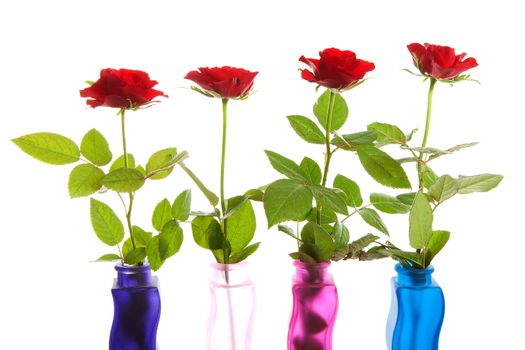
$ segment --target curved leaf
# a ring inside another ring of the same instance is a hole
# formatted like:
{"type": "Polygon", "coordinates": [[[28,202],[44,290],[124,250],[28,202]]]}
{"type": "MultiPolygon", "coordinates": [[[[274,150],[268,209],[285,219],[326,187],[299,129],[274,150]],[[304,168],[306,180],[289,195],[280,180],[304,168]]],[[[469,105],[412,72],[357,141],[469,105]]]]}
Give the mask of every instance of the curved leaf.
{"type": "Polygon", "coordinates": [[[268,226],[271,227],[276,224],[286,221],[290,221],[302,219],[308,214],[312,206],[313,195],[309,189],[304,185],[291,180],[284,179],[276,181],[268,186],[263,197],[263,201],[265,212],[268,222],[268,226]]]}
{"type": "Polygon", "coordinates": [[[315,144],[325,144],[325,136],[319,128],[313,121],[306,117],[298,115],[287,116],[287,118],[290,124],[294,130],[301,138],[307,142],[315,144]]]}
{"type": "Polygon", "coordinates": [[[394,159],[384,152],[372,146],[361,146],[357,148],[357,152],[362,165],[370,176],[379,183],[386,186],[394,188],[412,188],[405,172],[399,163],[394,159]]]}
{"type": "Polygon", "coordinates": [[[68,182],[68,189],[70,197],[72,198],[88,196],[98,191],[102,186],[102,180],[105,175],[102,170],[90,164],[79,164],[71,171],[68,182]]]}
{"type": "Polygon", "coordinates": [[[102,134],[95,129],[92,129],[86,133],[81,142],[80,149],[81,153],[90,161],[96,165],[103,166],[109,164],[112,158],[112,154],[109,147],[108,143],[102,134]]]}
{"type": "Polygon", "coordinates": [[[73,163],[80,159],[80,151],[77,145],[70,139],[64,136],[53,133],[40,132],[23,136],[12,140],[19,148],[27,154],[43,162],[54,165],[61,165],[73,163]]]}
{"type": "Polygon", "coordinates": [[[124,236],[124,228],[122,223],[111,208],[104,203],[93,198],[90,198],[90,212],[91,224],[98,238],[104,243],[108,245],[113,246],[121,242],[124,236]]]}

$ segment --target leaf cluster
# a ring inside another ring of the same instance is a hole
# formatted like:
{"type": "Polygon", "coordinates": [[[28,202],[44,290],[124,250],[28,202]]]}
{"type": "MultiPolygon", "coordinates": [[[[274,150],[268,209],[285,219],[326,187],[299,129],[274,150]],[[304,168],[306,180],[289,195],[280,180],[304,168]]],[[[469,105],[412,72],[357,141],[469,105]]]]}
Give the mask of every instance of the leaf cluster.
{"type": "MultiPolygon", "coordinates": [[[[178,153],[176,148],[166,148],[152,154],[144,167],[136,163],[133,154],[122,155],[114,160],[107,139],[97,129],[91,129],[83,137],[79,145],[67,137],[55,133],[41,132],[27,135],[11,140],[25,153],[45,163],[55,165],[77,164],[70,172],[68,183],[68,190],[71,198],[88,197],[98,193],[102,194],[110,190],[117,194],[122,201],[122,194],[128,194],[131,199],[135,192],[142,188],[147,180],[159,180],[168,177],[176,166],[189,156],[185,151],[178,153]]],[[[137,226],[131,226],[129,218],[130,209],[123,203],[131,236],[125,241],[119,254],[105,254],[98,261],[120,260],[131,265],[142,264],[146,258],[153,269],[157,270],[165,260],[177,252],[182,242],[182,230],[179,225],[179,221],[185,221],[189,215],[191,196],[189,190],[180,194],[171,206],[166,198],[158,204],[153,213],[152,223],[158,234],[154,235],[137,226]]],[[[90,198],[90,215],[93,228],[98,238],[104,243],[110,246],[116,246],[123,241],[125,232],[123,223],[111,208],[100,200],[90,198]]]]}

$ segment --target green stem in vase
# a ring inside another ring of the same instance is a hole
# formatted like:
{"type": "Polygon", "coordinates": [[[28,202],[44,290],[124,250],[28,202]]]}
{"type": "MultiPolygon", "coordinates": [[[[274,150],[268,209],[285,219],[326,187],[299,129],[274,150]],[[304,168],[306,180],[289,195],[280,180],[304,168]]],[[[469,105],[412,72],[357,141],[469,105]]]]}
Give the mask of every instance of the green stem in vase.
{"type": "MultiPolygon", "coordinates": [[[[127,170],[129,168],[128,159],[127,149],[126,144],[125,119],[125,109],[121,109],[119,113],[121,117],[121,126],[122,140],[123,148],[124,166],[127,170]]],[[[132,245],[135,250],[136,245],[133,233],[131,221],[131,217],[133,205],[134,197],[133,193],[129,192],[129,205],[126,214],[126,219],[132,245]]]]}
{"type": "MultiPolygon", "coordinates": [[[[427,103],[427,109],[425,127],[424,135],[421,147],[423,148],[426,147],[428,138],[431,119],[432,107],[432,101],[434,88],[437,80],[433,78],[430,78],[430,84],[428,92],[427,103]]],[[[423,189],[424,185],[424,178],[425,172],[422,166],[423,156],[423,152],[420,152],[418,163],[419,185],[419,190],[423,189]]]]}
{"type": "MultiPolygon", "coordinates": [[[[224,216],[226,211],[226,207],[224,191],[225,165],[226,148],[227,126],[227,106],[229,99],[224,97],[222,100],[222,114],[223,118],[222,137],[221,160],[220,186],[220,199],[222,214],[224,216]]],[[[227,219],[221,220],[221,225],[223,229],[223,233],[226,239],[227,233],[227,219]]],[[[224,263],[228,264],[229,255],[224,247],[223,252],[224,263]]],[[[226,278],[228,275],[226,272],[226,278]]]]}
{"type": "MultiPolygon", "coordinates": [[[[332,123],[333,113],[335,104],[336,92],[330,90],[329,103],[329,108],[328,110],[325,137],[325,143],[326,149],[323,175],[322,182],[323,188],[326,184],[328,175],[329,167],[332,155],[333,154],[331,150],[330,140],[332,123]]],[[[317,224],[321,225],[321,207],[320,203],[316,203],[317,219],[317,224]]]]}

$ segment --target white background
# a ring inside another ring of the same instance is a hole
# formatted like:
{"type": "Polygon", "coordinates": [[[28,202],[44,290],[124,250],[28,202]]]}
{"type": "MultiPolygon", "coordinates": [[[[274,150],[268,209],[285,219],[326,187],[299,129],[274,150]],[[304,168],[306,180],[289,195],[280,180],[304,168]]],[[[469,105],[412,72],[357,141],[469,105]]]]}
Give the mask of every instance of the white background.
{"type": "MultiPolygon", "coordinates": [[[[329,47],[354,50],[359,57],[377,64],[368,82],[345,94],[351,112],[344,132],[357,132],[375,120],[398,124],[404,129],[423,128],[427,86],[400,69],[412,65],[406,45],[412,42],[427,42],[452,46],[475,57],[481,65],[470,72],[482,84],[462,83],[452,87],[441,84],[436,87],[429,145],[442,148],[465,142],[480,141],[478,146],[434,162],[437,174],[469,175],[487,172],[505,174],[505,179],[494,192],[457,197],[438,210],[434,228],[451,230],[452,237],[447,247],[434,262],[435,276],[445,291],[447,308],[440,349],[523,349],[524,314],[522,197],[523,192],[521,139],[524,131],[523,96],[523,28],[519,2],[421,1],[276,1],[198,1],[29,1],[4,1],[0,6],[0,75],[1,235],[0,244],[3,263],[0,305],[0,349],[106,349],[113,311],[110,290],[115,272],[112,265],[89,262],[112,250],[98,241],[91,230],[87,199],[69,200],[66,183],[71,166],[54,167],[35,161],[18,150],[9,139],[38,131],[60,132],[79,142],[85,132],[94,126],[110,140],[114,154],[120,154],[119,121],[113,109],[88,109],[78,93],[86,80],[96,80],[101,67],[144,69],[170,97],[150,109],[132,113],[127,117],[129,149],[143,164],[155,150],[171,146],[190,151],[189,165],[213,190],[218,191],[220,129],[220,102],[192,92],[183,75],[200,66],[232,65],[260,72],[255,84],[256,93],[247,101],[231,102],[226,189],[228,197],[279,178],[264,156],[263,149],[273,149],[299,162],[305,154],[322,162],[322,146],[306,145],[290,128],[284,116],[296,113],[312,116],[311,107],[316,98],[315,86],[300,79],[298,56],[316,57],[320,50],[329,47]]],[[[204,349],[209,301],[207,275],[212,255],[194,245],[188,224],[183,249],[159,271],[163,306],[158,338],[161,349],[204,349]]],[[[393,260],[366,263],[342,262],[331,267],[339,288],[340,308],[334,335],[334,349],[384,350],[384,328],[390,301],[389,279],[393,274],[393,260]]],[[[285,349],[291,300],[290,281],[293,269],[288,255],[295,243],[275,229],[268,230],[261,206],[256,206],[258,217],[257,240],[264,242],[250,261],[259,304],[252,349],[285,349]]],[[[137,197],[134,223],[148,228],[152,209],[163,196],[171,200],[182,190],[192,185],[178,168],[168,180],[148,183],[137,197]]],[[[335,155],[331,174],[342,173],[360,182],[362,191],[396,193],[369,180],[353,154],[341,153],[335,155]]],[[[395,243],[407,247],[407,216],[384,216],[395,243]]],[[[371,231],[353,218],[349,227],[354,238],[371,231]]],[[[205,199],[194,189],[194,209],[208,210],[205,199]]],[[[119,208],[117,202],[108,195],[97,196],[119,208]]]]}

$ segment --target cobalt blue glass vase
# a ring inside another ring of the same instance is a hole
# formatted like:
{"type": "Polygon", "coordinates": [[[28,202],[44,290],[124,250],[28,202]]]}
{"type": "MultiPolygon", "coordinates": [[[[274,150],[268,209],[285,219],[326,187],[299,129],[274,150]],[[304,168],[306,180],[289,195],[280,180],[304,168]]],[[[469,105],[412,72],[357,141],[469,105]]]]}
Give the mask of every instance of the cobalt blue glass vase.
{"type": "Polygon", "coordinates": [[[157,277],[152,275],[150,266],[146,264],[139,266],[131,266],[118,264],[114,267],[117,271],[117,277],[114,281],[112,292],[114,303],[114,317],[110,335],[109,350],[157,350],[156,336],[160,315],[161,308],[157,277]]]}
{"type": "Polygon", "coordinates": [[[392,290],[392,302],[387,325],[387,349],[392,350],[438,350],[439,336],[444,317],[445,308],[443,292],[431,275],[435,269],[431,266],[425,269],[412,269],[404,268],[400,263],[394,267],[398,275],[391,280],[392,290]]]}

